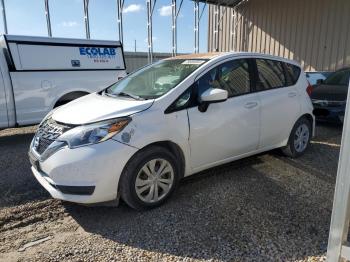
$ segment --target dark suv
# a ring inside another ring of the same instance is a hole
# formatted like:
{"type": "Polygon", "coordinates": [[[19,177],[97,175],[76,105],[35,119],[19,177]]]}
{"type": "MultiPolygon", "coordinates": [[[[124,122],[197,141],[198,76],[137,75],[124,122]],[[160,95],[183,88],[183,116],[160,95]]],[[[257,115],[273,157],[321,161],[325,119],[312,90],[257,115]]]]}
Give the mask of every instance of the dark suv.
{"type": "Polygon", "coordinates": [[[318,80],[319,84],[315,85],[311,95],[312,102],[314,107],[314,114],[317,120],[323,121],[343,123],[346,103],[348,89],[350,73],[350,68],[344,68],[334,72],[330,75],[324,80],[318,80]]]}

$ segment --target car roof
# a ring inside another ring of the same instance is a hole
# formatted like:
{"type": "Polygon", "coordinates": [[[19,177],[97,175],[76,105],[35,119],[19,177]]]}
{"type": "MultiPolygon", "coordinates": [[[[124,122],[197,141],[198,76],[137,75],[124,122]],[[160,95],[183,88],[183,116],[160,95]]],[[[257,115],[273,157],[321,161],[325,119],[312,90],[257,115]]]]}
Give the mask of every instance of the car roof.
{"type": "Polygon", "coordinates": [[[180,59],[209,59],[209,60],[219,56],[225,53],[217,52],[211,52],[209,53],[198,53],[190,54],[180,55],[173,57],[168,58],[165,60],[180,59]]]}
{"type": "Polygon", "coordinates": [[[350,67],[347,66],[347,67],[340,68],[334,72],[343,71],[345,71],[346,69],[346,71],[349,70],[350,70],[350,67]]]}
{"type": "Polygon", "coordinates": [[[239,56],[245,56],[248,58],[263,58],[276,60],[296,65],[299,67],[301,66],[296,62],[282,57],[280,57],[267,54],[251,52],[211,52],[207,53],[200,53],[181,55],[173,57],[168,58],[165,60],[178,59],[196,59],[217,60],[221,60],[221,59],[239,56]]]}

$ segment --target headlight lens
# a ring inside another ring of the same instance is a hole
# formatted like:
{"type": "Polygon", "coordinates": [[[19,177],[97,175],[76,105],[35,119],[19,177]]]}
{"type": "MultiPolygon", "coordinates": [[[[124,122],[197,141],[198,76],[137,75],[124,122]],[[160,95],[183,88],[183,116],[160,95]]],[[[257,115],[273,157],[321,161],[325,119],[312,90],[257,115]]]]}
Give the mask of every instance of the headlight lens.
{"type": "Polygon", "coordinates": [[[100,122],[92,124],[79,126],[68,131],[59,137],[57,140],[62,141],[66,141],[70,148],[74,148],[98,143],[105,141],[111,138],[122,130],[132,119],[128,117],[126,118],[122,118],[100,122]]]}

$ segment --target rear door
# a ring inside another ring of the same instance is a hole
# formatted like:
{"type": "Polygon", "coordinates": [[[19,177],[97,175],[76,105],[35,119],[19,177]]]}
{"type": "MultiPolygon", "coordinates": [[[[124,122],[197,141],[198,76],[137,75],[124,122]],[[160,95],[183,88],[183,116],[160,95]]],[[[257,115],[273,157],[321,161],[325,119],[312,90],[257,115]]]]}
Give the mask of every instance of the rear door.
{"type": "Polygon", "coordinates": [[[229,98],[223,102],[210,104],[207,110],[204,112],[199,111],[197,106],[188,109],[190,132],[191,166],[195,169],[203,167],[253,151],[257,149],[259,138],[259,102],[257,93],[251,93],[251,62],[247,59],[235,59],[221,64],[209,71],[197,80],[194,86],[196,90],[196,100],[207,88],[220,88],[228,91],[229,98]]]}
{"type": "Polygon", "coordinates": [[[296,85],[290,81],[286,71],[284,63],[276,60],[264,59],[256,58],[256,90],[259,96],[261,104],[261,128],[259,148],[266,148],[276,146],[289,137],[290,132],[300,111],[300,107],[296,85]]]}

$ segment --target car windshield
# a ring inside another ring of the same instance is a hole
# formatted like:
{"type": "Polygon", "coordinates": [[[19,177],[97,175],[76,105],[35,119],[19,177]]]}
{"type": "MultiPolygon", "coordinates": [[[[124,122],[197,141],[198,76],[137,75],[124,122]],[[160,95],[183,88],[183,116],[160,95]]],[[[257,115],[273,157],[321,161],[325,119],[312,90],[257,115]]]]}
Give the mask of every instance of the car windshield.
{"type": "Polygon", "coordinates": [[[325,79],[324,84],[333,85],[347,85],[349,84],[350,70],[350,69],[345,69],[347,70],[343,70],[337,71],[333,73],[328,77],[325,79]]]}
{"type": "Polygon", "coordinates": [[[124,96],[136,99],[154,99],[163,95],[178,85],[183,80],[194,71],[207,61],[202,59],[192,59],[188,60],[182,59],[171,59],[169,60],[163,60],[145,67],[135,72],[106,89],[105,94],[111,96],[124,96]]]}

